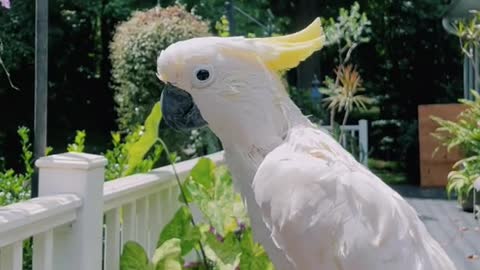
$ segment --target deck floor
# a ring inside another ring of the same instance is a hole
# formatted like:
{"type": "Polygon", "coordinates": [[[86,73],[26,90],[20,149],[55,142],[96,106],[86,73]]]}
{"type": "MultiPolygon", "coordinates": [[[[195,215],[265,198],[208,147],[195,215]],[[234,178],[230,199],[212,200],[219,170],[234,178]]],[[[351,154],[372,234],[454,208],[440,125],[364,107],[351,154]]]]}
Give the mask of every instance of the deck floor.
{"type": "Polygon", "coordinates": [[[393,188],[408,200],[410,204],[414,207],[432,235],[442,245],[456,265],[458,270],[480,270],[480,222],[473,219],[473,214],[464,212],[458,207],[455,201],[447,199],[443,189],[421,189],[417,187],[405,186],[398,186],[393,188]]]}

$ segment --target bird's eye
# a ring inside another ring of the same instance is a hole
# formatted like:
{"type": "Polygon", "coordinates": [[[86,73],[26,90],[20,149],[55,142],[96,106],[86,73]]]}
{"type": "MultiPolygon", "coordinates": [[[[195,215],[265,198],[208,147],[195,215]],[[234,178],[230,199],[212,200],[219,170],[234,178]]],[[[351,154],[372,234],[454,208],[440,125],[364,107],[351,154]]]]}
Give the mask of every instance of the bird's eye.
{"type": "Polygon", "coordinates": [[[199,88],[203,88],[209,85],[213,82],[213,67],[209,65],[201,65],[196,67],[193,71],[193,79],[192,83],[194,87],[199,88]]]}
{"type": "Polygon", "coordinates": [[[197,71],[196,76],[198,80],[203,81],[207,80],[210,76],[210,74],[208,70],[204,69],[201,69],[197,71]]]}

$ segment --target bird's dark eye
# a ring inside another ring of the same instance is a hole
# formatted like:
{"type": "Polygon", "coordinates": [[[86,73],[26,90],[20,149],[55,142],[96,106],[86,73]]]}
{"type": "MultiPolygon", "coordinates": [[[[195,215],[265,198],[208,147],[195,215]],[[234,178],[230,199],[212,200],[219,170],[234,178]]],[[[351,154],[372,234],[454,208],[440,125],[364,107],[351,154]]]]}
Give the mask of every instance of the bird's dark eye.
{"type": "Polygon", "coordinates": [[[201,69],[197,71],[196,76],[198,80],[203,81],[207,80],[210,76],[210,74],[208,70],[204,69],[201,69]]]}

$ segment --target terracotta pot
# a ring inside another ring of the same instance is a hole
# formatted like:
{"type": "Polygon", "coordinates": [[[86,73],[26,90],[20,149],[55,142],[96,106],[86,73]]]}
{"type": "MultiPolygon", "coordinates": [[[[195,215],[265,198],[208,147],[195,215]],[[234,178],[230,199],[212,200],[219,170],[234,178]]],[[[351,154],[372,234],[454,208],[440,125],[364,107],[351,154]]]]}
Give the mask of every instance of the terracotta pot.
{"type": "Polygon", "coordinates": [[[463,158],[459,150],[453,149],[449,152],[446,151],[445,147],[440,147],[436,154],[434,156],[433,153],[438,146],[440,146],[440,142],[430,134],[435,131],[438,126],[430,117],[434,116],[453,121],[456,120],[458,115],[466,108],[464,104],[436,104],[432,105],[420,105],[418,108],[419,141],[421,184],[422,187],[444,187],[447,183],[447,175],[452,169],[454,163],[463,158]]]}

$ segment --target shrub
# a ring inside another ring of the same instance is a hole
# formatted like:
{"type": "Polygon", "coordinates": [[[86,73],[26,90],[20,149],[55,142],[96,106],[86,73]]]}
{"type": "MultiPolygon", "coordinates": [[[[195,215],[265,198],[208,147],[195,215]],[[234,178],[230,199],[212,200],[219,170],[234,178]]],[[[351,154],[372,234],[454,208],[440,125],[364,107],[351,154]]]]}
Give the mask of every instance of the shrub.
{"type": "Polygon", "coordinates": [[[133,127],[144,120],[155,102],[159,100],[161,92],[162,84],[156,77],[156,59],[162,49],[175,42],[201,36],[208,36],[208,24],[187,11],[181,6],[173,6],[163,9],[155,8],[145,11],[135,12],[129,20],[121,24],[117,28],[110,47],[111,51],[113,86],[115,93],[116,110],[118,115],[118,122],[120,130],[125,131],[133,127]]]}
{"type": "Polygon", "coordinates": [[[458,147],[462,152],[464,158],[455,163],[448,177],[447,191],[449,195],[452,191],[456,193],[460,202],[466,200],[473,189],[474,181],[480,177],[480,95],[473,89],[471,93],[475,100],[459,99],[460,103],[465,104],[467,108],[459,115],[457,121],[451,121],[435,117],[431,117],[439,126],[432,135],[440,141],[442,145],[449,151],[453,148],[458,147]]]}

